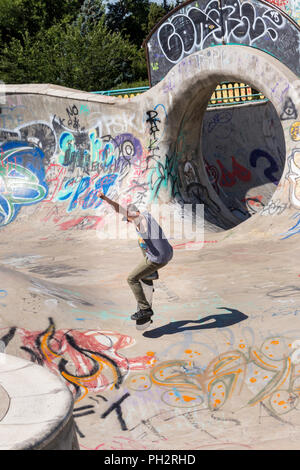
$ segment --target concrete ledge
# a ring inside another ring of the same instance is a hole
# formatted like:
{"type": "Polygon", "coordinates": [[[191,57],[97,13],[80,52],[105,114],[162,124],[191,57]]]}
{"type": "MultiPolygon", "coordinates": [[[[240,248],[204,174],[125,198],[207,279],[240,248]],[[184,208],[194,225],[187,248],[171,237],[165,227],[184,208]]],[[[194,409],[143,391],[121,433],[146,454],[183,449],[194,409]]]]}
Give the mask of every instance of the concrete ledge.
{"type": "Polygon", "coordinates": [[[0,378],[1,396],[6,397],[6,405],[0,416],[0,450],[42,449],[53,450],[70,450],[79,448],[76,436],[73,418],[73,398],[70,392],[61,379],[44,368],[28,361],[12,356],[0,353],[0,378]]]}
{"type": "Polygon", "coordinates": [[[59,97],[64,99],[69,98],[73,100],[88,101],[97,103],[108,104],[112,105],[120,101],[118,98],[104,95],[87,92],[70,88],[62,87],[57,85],[47,84],[10,84],[6,85],[6,83],[4,90],[6,94],[34,94],[52,96],[59,97]]]}

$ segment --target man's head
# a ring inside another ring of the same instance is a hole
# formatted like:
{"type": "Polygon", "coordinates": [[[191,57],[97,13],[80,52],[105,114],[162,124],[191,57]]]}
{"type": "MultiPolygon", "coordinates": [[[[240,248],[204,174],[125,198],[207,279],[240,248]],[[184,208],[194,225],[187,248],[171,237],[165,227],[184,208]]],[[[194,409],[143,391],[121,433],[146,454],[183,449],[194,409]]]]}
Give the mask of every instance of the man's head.
{"type": "Polygon", "coordinates": [[[138,218],[140,216],[140,212],[138,208],[133,204],[129,204],[127,207],[127,215],[122,218],[123,221],[132,222],[133,222],[133,220],[138,218]]]}

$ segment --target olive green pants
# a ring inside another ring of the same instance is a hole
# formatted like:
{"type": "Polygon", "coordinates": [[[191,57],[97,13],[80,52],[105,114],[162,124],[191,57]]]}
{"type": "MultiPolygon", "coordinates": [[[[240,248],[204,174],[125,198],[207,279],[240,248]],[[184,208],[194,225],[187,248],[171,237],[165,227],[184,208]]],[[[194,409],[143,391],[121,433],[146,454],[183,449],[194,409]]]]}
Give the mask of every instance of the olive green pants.
{"type": "Polygon", "coordinates": [[[137,266],[129,275],[127,281],[136,299],[138,306],[138,308],[142,310],[152,308],[146,298],[142,285],[140,281],[166,265],[168,263],[157,264],[159,263],[154,263],[148,260],[144,254],[144,258],[137,266]]]}

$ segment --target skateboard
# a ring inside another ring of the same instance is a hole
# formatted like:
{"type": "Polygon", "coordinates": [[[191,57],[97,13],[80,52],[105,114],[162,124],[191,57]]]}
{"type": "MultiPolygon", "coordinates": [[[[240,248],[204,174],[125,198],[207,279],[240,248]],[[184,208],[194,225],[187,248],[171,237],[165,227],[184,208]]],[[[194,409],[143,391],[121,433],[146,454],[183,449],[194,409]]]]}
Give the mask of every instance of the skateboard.
{"type": "MultiPolygon", "coordinates": [[[[157,270],[156,272],[152,274],[141,280],[142,285],[146,298],[152,308],[153,299],[153,295],[154,289],[153,281],[158,279],[159,277],[157,270]]],[[[143,330],[149,327],[153,321],[150,316],[139,320],[136,320],[136,329],[139,330],[143,330]]]]}

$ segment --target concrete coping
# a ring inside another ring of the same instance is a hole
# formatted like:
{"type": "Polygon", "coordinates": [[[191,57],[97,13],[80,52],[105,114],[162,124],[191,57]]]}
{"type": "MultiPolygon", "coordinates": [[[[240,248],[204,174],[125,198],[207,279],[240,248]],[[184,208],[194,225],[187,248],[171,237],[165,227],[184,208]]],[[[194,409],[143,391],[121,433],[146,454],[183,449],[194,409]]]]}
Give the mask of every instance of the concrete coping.
{"type": "Polygon", "coordinates": [[[0,353],[0,398],[2,405],[0,412],[0,450],[61,449],[69,450],[62,443],[60,438],[61,430],[68,428],[68,432],[74,432],[73,426],[69,425],[73,418],[73,396],[65,384],[60,378],[43,367],[20,358],[0,353]]]}
{"type": "Polygon", "coordinates": [[[74,100],[87,101],[98,103],[110,104],[112,105],[119,101],[118,98],[74,89],[50,84],[5,84],[4,92],[7,94],[34,94],[69,98],[74,100]]]}

